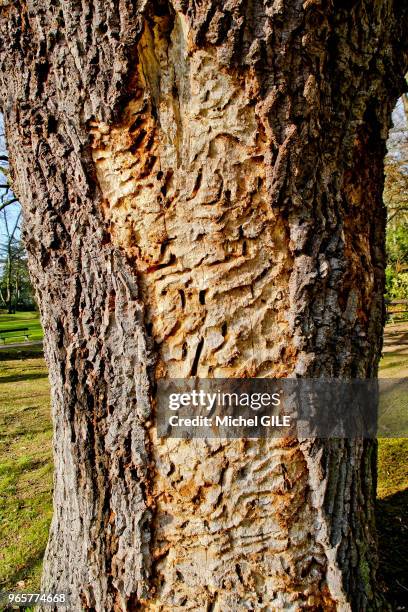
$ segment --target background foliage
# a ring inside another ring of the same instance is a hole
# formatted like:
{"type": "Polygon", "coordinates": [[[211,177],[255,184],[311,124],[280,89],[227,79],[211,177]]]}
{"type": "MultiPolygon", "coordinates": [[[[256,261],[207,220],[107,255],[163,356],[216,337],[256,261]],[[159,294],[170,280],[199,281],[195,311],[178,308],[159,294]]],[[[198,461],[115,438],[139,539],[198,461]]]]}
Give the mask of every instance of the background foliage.
{"type": "Polygon", "coordinates": [[[385,178],[384,199],[387,209],[388,224],[387,231],[387,250],[388,264],[386,272],[386,297],[390,300],[403,300],[408,299],[408,98],[406,93],[398,103],[393,115],[393,125],[388,142],[388,152],[385,165],[385,178]]]}

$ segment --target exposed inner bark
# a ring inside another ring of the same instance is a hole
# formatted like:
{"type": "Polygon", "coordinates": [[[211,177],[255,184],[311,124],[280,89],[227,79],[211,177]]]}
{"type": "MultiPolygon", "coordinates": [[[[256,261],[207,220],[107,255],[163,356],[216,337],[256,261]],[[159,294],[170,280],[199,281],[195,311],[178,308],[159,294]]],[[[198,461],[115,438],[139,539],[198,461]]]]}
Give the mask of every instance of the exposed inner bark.
{"type": "Polygon", "coordinates": [[[373,517],[375,446],[361,441],[278,441],[190,442],[156,440],[152,396],[156,377],[215,376],[308,376],[363,377],[375,375],[381,343],[384,272],[384,211],[381,200],[383,155],[391,107],[403,84],[408,52],[402,34],[408,10],[397,2],[244,2],[240,0],[152,2],[54,2],[2,2],[0,24],[2,97],[17,191],[25,209],[26,239],[46,333],[46,350],[53,390],[55,464],[55,511],[45,562],[43,588],[48,591],[72,591],[72,609],[239,610],[243,609],[378,610],[384,607],[376,592],[373,517]]]}
{"type": "Polygon", "coordinates": [[[136,99],[127,105],[121,125],[113,127],[93,125],[94,157],[98,177],[106,203],[104,210],[114,240],[134,261],[146,310],[146,321],[159,351],[158,375],[171,377],[200,376],[254,376],[287,374],[291,351],[291,340],[285,315],[288,308],[288,279],[291,268],[287,229],[282,219],[269,205],[265,183],[270,151],[262,107],[255,108],[259,85],[254,73],[239,77],[220,69],[213,51],[188,51],[188,21],[183,15],[177,15],[171,33],[164,32],[160,20],[151,33],[147,24],[139,45],[138,73],[142,76],[136,99]]]}
{"type": "MultiPolygon", "coordinates": [[[[291,374],[296,354],[287,322],[289,277],[292,266],[287,223],[269,205],[266,182],[272,144],[263,104],[256,104],[260,84],[254,72],[230,74],[220,68],[213,50],[188,49],[189,26],[185,16],[176,13],[169,28],[170,16],[154,19],[152,30],[146,22],[138,47],[136,97],[127,105],[120,125],[92,124],[93,156],[104,199],[104,211],[114,242],[125,251],[136,267],[148,328],[157,348],[156,376],[180,378],[188,376],[279,376],[291,374]]],[[[297,444],[266,441],[253,442],[159,441],[152,427],[152,450],[157,472],[152,485],[155,513],[155,529],[151,551],[155,562],[154,601],[144,606],[191,606],[235,609],[246,605],[283,607],[300,596],[306,603],[330,609],[334,604],[326,584],[327,562],[322,546],[315,541],[316,519],[308,495],[308,474],[305,459],[297,444]]]]}

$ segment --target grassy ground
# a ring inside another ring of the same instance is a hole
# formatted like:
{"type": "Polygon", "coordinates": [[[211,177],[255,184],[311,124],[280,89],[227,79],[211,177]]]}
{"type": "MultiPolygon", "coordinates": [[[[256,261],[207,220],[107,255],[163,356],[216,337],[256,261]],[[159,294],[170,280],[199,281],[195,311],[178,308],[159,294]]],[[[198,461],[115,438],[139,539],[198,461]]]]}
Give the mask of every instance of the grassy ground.
{"type": "MultiPolygon", "coordinates": [[[[377,521],[379,545],[380,577],[381,583],[393,610],[408,610],[408,455],[408,438],[396,439],[379,439],[377,502],[377,521]]],[[[388,324],[385,329],[383,358],[381,362],[380,378],[389,379],[408,377],[408,323],[388,324]]],[[[391,401],[398,396],[396,384],[394,389],[390,389],[389,395],[391,401]]],[[[407,409],[404,401],[404,414],[400,416],[406,419],[407,409]]]]}
{"type": "Polygon", "coordinates": [[[7,314],[3,312],[0,313],[0,345],[4,343],[7,344],[24,342],[24,332],[8,332],[4,334],[5,342],[3,339],[3,333],[5,329],[12,330],[19,328],[28,328],[29,340],[32,341],[42,340],[43,336],[43,332],[41,326],[38,313],[29,311],[17,312],[14,314],[7,314]]]}
{"type": "Polygon", "coordinates": [[[0,361],[0,579],[0,590],[7,588],[23,588],[28,590],[38,588],[43,553],[45,548],[52,509],[51,497],[52,487],[52,478],[51,427],[49,409],[49,388],[44,358],[36,356],[23,359],[18,356],[13,359],[0,361]]]}
{"type": "MultiPolygon", "coordinates": [[[[52,509],[51,504],[52,477],[51,428],[49,409],[49,389],[44,360],[38,353],[40,348],[11,349],[0,356],[0,589],[37,589],[52,509]]],[[[379,530],[380,558],[380,581],[394,610],[407,610],[408,578],[408,438],[402,439],[384,439],[379,441],[379,461],[377,518],[379,530]]],[[[403,326],[388,326],[386,332],[385,351],[380,375],[386,378],[408,376],[408,323],[403,326]]]]}
{"type": "Polygon", "coordinates": [[[379,577],[384,591],[391,605],[393,610],[408,610],[408,464],[408,438],[402,439],[391,439],[381,440],[379,446],[378,477],[377,523],[380,567],[379,577]]]}

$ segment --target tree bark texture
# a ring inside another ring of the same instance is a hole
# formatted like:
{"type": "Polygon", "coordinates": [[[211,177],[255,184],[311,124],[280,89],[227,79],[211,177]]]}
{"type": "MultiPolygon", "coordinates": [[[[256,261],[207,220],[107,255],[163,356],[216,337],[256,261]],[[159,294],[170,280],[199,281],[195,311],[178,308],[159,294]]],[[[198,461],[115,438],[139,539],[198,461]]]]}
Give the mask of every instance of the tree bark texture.
{"type": "Polygon", "coordinates": [[[54,513],[44,567],[43,590],[72,592],[71,610],[384,610],[375,586],[376,563],[373,506],[375,491],[375,445],[367,441],[214,440],[204,441],[160,440],[155,433],[154,405],[155,381],[162,377],[376,377],[383,323],[385,211],[382,202],[383,160],[391,110],[403,88],[407,59],[407,6],[395,0],[200,0],[2,0],[0,10],[1,92],[16,191],[24,208],[26,245],[41,311],[52,390],[55,469],[54,513]]]}

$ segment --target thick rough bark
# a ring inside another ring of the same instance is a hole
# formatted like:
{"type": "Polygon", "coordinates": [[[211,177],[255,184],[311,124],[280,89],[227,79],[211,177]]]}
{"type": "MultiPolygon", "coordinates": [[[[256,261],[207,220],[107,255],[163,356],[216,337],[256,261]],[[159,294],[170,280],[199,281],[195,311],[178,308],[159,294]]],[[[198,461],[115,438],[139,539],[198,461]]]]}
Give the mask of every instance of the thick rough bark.
{"type": "Polygon", "coordinates": [[[375,377],[383,322],[384,212],[381,198],[384,150],[391,108],[403,87],[408,58],[403,36],[408,10],[396,1],[183,1],[2,1],[0,9],[2,98],[16,189],[24,208],[26,242],[42,314],[53,395],[55,465],[54,515],[45,561],[43,589],[72,591],[72,609],[119,610],[384,609],[375,591],[375,550],[373,518],[375,446],[362,441],[211,441],[162,441],[155,436],[153,401],[156,377],[213,376],[292,376],[375,377]]]}

